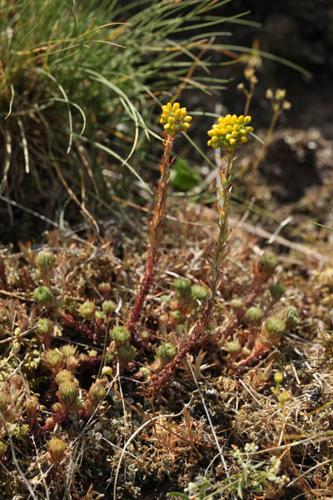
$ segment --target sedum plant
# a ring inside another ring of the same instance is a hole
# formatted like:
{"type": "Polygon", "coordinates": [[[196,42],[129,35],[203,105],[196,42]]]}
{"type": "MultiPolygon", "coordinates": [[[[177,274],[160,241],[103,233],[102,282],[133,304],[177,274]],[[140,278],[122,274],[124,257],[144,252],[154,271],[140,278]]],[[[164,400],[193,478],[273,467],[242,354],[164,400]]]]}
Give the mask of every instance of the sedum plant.
{"type": "Polygon", "coordinates": [[[221,157],[218,163],[217,174],[217,212],[218,236],[213,253],[211,265],[211,293],[205,297],[201,296],[203,300],[199,316],[191,331],[190,335],[179,348],[177,354],[161,371],[159,375],[151,384],[147,392],[150,395],[155,395],[168,381],[176,368],[190,351],[197,345],[207,330],[214,306],[223,261],[227,254],[227,244],[229,233],[230,198],[233,185],[233,171],[238,148],[247,142],[249,136],[254,130],[250,124],[252,119],[250,116],[228,114],[224,117],[220,117],[208,132],[208,146],[221,151],[221,157]]]}
{"type": "Polygon", "coordinates": [[[160,247],[163,237],[163,230],[166,217],[167,201],[167,194],[170,176],[170,171],[173,160],[172,155],[173,146],[177,135],[182,132],[188,132],[192,118],[188,113],[185,107],[181,107],[178,102],[172,103],[170,102],[162,107],[160,122],[164,126],[163,141],[163,154],[159,165],[160,171],[160,178],[155,195],[153,215],[148,224],[148,245],[146,259],[145,270],[143,278],[127,323],[127,327],[131,333],[132,337],[136,340],[136,325],[140,317],[144,303],[151,287],[156,270],[160,251],[160,247]]]}

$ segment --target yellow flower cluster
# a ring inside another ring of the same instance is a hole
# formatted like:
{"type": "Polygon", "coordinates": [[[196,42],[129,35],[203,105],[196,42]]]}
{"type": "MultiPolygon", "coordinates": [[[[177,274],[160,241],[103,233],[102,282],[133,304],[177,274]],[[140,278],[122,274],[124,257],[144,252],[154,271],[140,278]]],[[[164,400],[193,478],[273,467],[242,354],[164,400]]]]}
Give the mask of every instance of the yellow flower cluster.
{"type": "Polygon", "coordinates": [[[213,125],[212,129],[208,131],[208,135],[210,138],[208,141],[208,145],[215,149],[222,148],[228,151],[232,151],[241,143],[246,143],[248,140],[248,135],[254,130],[253,127],[249,125],[251,121],[251,116],[247,116],[239,115],[241,116],[227,114],[225,117],[220,117],[217,123],[213,125]]]}
{"type": "Polygon", "coordinates": [[[174,136],[179,132],[183,131],[186,132],[190,128],[190,124],[192,120],[192,116],[187,115],[187,111],[185,107],[181,108],[179,103],[177,101],[173,104],[170,102],[162,106],[162,112],[160,120],[160,124],[164,124],[164,129],[167,134],[174,136]]]}

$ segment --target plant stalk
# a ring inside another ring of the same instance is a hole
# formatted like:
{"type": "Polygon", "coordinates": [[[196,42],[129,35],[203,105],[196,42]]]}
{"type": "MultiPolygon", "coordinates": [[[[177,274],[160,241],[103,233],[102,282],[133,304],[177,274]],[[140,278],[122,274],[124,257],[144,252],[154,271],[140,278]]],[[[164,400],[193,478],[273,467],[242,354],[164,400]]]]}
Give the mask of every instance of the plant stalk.
{"type": "Polygon", "coordinates": [[[147,396],[154,397],[168,382],[175,370],[186,356],[200,341],[204,334],[209,323],[215,302],[220,272],[221,265],[227,253],[227,242],[229,234],[229,222],[230,200],[232,185],[232,168],[235,157],[234,153],[229,152],[226,156],[225,167],[222,161],[219,167],[217,181],[217,190],[218,218],[219,234],[214,251],[212,262],[211,293],[212,292],[211,298],[205,301],[201,308],[199,316],[188,339],[184,341],[174,359],[164,367],[158,376],[152,383],[146,392],[147,396]]]}
{"type": "Polygon", "coordinates": [[[127,327],[132,335],[133,340],[137,340],[136,329],[136,325],[141,315],[144,304],[151,287],[153,281],[160,252],[160,247],[163,237],[163,229],[166,216],[166,211],[167,193],[170,175],[170,170],[173,160],[171,155],[175,137],[168,134],[164,134],[163,143],[163,155],[160,162],[160,179],[158,184],[155,198],[155,202],[152,219],[148,222],[148,242],[146,262],[144,275],[131,312],[127,323],[127,327]]]}

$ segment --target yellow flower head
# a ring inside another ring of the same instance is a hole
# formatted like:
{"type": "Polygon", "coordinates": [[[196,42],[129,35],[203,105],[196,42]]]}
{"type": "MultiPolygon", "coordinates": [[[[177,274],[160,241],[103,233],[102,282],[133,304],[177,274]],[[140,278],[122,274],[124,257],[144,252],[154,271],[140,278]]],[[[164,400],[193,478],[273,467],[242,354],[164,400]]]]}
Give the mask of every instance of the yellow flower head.
{"type": "Polygon", "coordinates": [[[211,130],[207,131],[210,138],[207,145],[215,149],[222,148],[228,151],[233,151],[240,144],[248,142],[248,135],[254,130],[252,126],[249,125],[251,121],[251,116],[247,116],[239,115],[241,116],[227,114],[225,117],[218,118],[218,123],[214,124],[211,130]]]}
{"type": "Polygon", "coordinates": [[[181,108],[179,103],[177,101],[173,104],[170,102],[162,106],[162,111],[160,121],[161,124],[164,124],[164,129],[167,134],[174,136],[179,132],[183,131],[186,132],[190,128],[190,124],[192,120],[192,116],[187,115],[187,111],[185,107],[181,108]]]}

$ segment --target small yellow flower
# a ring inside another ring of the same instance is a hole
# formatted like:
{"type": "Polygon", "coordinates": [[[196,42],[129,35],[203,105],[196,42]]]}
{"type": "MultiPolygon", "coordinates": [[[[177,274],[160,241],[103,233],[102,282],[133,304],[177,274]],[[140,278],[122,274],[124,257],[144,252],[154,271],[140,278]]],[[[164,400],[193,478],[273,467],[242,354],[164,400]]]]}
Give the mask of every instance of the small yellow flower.
{"type": "Polygon", "coordinates": [[[208,135],[210,138],[208,141],[208,146],[212,147],[213,149],[222,148],[228,151],[234,151],[239,144],[246,143],[248,140],[248,135],[254,131],[253,127],[249,125],[251,121],[251,116],[247,116],[239,115],[241,116],[227,114],[225,117],[218,118],[218,122],[212,126],[212,129],[208,131],[208,135]]]}
{"type": "Polygon", "coordinates": [[[193,116],[187,115],[187,111],[185,107],[181,108],[179,103],[177,101],[173,104],[170,102],[162,106],[162,112],[160,120],[160,124],[164,124],[164,129],[167,134],[174,136],[179,132],[185,132],[189,130],[192,119],[193,116]]]}

